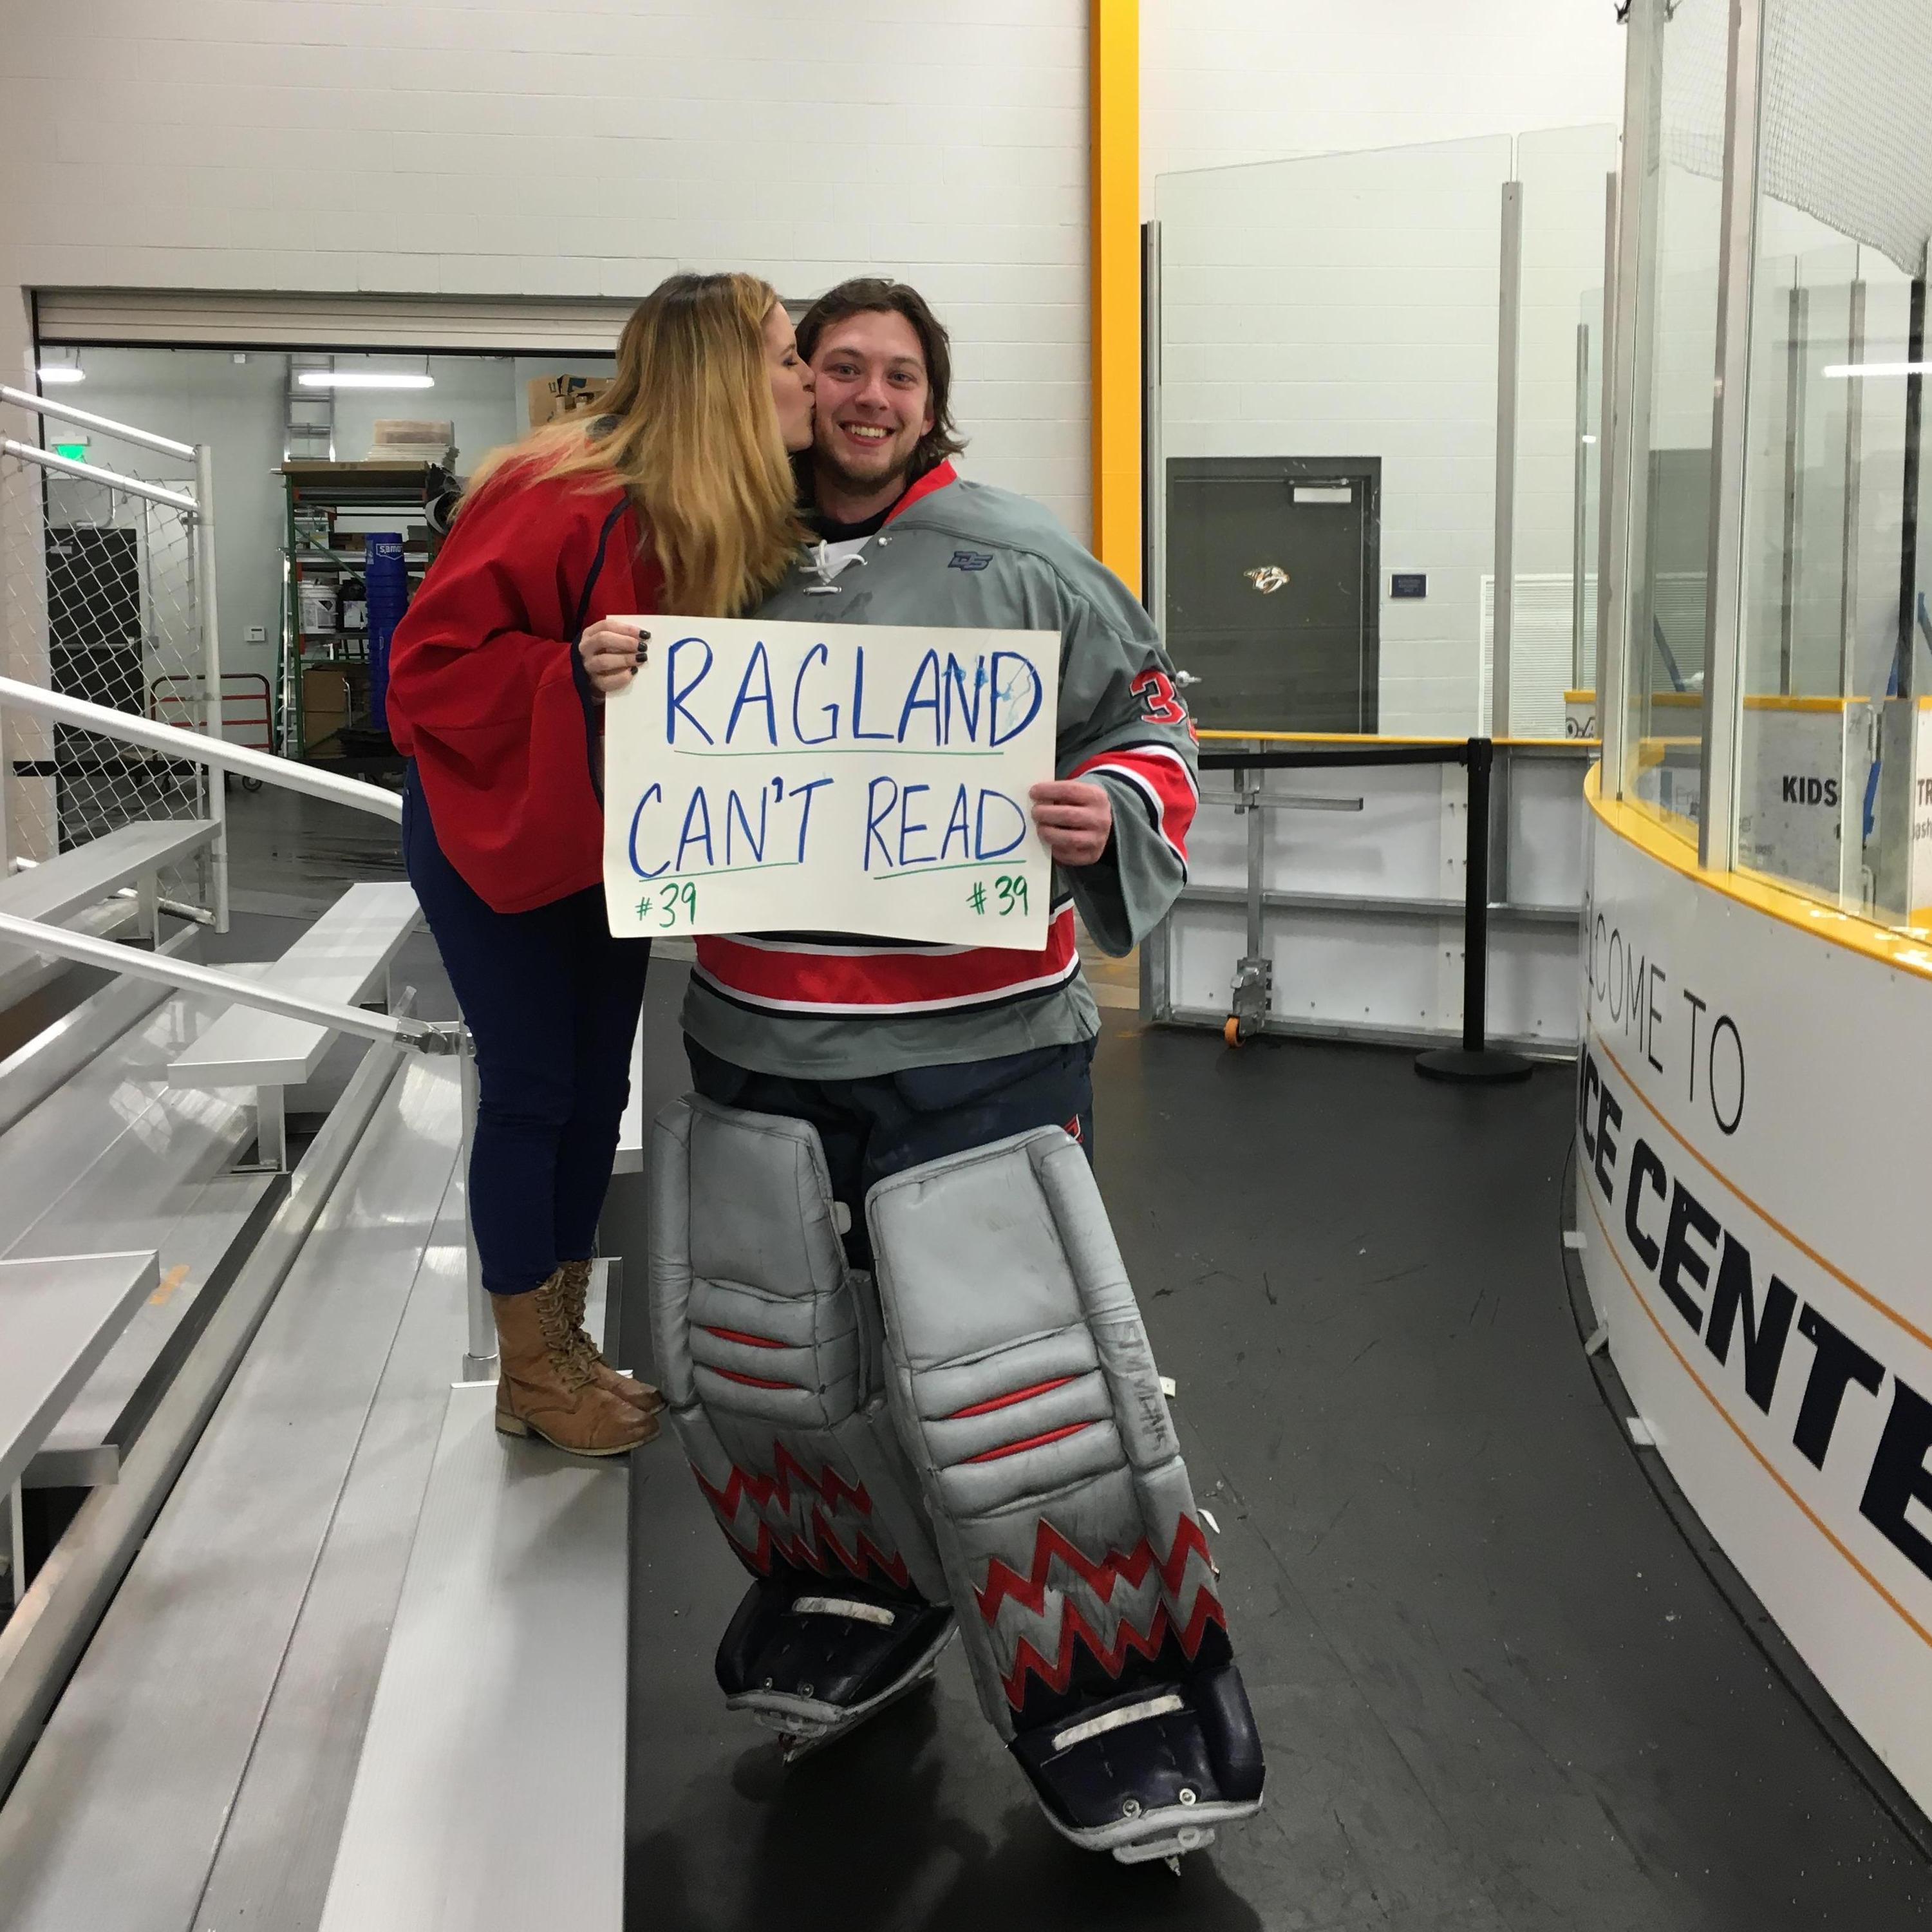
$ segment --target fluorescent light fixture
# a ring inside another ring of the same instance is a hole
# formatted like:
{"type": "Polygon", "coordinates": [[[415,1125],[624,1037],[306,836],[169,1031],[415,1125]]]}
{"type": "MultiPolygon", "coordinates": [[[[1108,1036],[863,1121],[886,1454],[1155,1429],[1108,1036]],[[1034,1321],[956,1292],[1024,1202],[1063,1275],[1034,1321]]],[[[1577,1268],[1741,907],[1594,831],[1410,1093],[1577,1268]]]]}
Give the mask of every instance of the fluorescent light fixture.
{"type": "Polygon", "coordinates": [[[434,387],[434,379],[427,373],[382,372],[362,370],[306,370],[298,374],[298,386],[311,388],[380,390],[421,390],[434,387]]]}
{"type": "Polygon", "coordinates": [[[36,372],[42,383],[56,385],[80,383],[86,380],[84,371],[76,364],[56,364],[40,366],[36,372]]]}
{"type": "Polygon", "coordinates": [[[1828,379],[1878,377],[1901,377],[1932,374],[1932,362],[1876,362],[1826,365],[1822,373],[1828,379]]]}

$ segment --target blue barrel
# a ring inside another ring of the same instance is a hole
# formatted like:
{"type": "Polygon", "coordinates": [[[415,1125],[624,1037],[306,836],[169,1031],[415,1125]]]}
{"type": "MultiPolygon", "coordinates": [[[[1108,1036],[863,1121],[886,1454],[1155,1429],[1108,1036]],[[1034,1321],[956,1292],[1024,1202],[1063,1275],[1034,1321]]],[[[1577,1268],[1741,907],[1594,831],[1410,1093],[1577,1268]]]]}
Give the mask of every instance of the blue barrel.
{"type": "Polygon", "coordinates": [[[370,722],[376,730],[386,731],[386,698],[390,640],[406,607],[410,588],[402,536],[400,532],[370,532],[366,536],[364,575],[368,596],[368,650],[370,668],[370,722]]]}

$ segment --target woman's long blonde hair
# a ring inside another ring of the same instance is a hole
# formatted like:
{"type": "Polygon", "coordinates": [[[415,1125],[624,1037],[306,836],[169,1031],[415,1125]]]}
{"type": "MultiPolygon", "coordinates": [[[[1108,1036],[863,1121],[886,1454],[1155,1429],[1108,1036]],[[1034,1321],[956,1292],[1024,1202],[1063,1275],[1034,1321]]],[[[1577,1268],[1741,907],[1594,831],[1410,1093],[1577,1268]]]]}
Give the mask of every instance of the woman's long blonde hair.
{"type": "Polygon", "coordinates": [[[628,488],[666,578],[666,608],[693,615],[737,615],[775,586],[805,537],[795,507],[796,484],[780,430],[766,365],[764,322],[778,298],[768,284],[746,273],[670,276],[638,306],[620,338],[616,379],[591,424],[580,418],[548,425],[485,459],[472,479],[472,490],[506,467],[526,466],[520,481],[581,476],[589,480],[617,478],[628,488]]]}

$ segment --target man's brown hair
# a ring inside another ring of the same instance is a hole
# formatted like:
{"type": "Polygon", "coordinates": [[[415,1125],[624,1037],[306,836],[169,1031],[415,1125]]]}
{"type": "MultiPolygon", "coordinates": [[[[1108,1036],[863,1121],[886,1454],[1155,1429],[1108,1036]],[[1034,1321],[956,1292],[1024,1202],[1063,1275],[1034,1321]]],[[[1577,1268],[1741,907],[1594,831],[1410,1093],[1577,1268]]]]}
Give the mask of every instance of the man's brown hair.
{"type": "Polygon", "coordinates": [[[908,284],[878,276],[849,278],[820,296],[798,321],[796,332],[800,354],[808,363],[813,360],[824,330],[858,314],[895,313],[907,320],[920,340],[928,381],[933,426],[916,446],[913,468],[921,472],[966,447],[950,412],[951,370],[949,334],[921,295],[908,284]]]}

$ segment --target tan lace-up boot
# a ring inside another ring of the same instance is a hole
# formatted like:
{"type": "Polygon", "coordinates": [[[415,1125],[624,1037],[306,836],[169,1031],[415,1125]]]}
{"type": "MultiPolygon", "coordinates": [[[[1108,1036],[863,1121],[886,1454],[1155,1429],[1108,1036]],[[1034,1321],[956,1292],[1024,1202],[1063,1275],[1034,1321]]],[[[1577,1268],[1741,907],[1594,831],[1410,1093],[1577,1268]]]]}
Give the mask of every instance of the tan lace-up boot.
{"type": "Polygon", "coordinates": [[[659,1390],[614,1369],[608,1364],[584,1326],[592,1263],[586,1260],[562,1262],[560,1268],[578,1354],[589,1363],[593,1378],[602,1388],[646,1412],[655,1414],[666,1406],[659,1390]]]}
{"type": "Polygon", "coordinates": [[[497,1430],[518,1436],[534,1432],[560,1449],[586,1456],[616,1456],[654,1439],[660,1428],[657,1414],[641,1410],[599,1385],[577,1348],[567,1292],[560,1269],[536,1288],[518,1294],[490,1296],[499,1343],[499,1376],[495,1420],[497,1430]]]}

